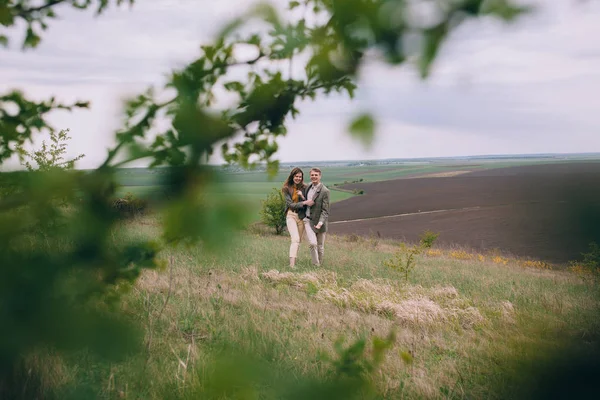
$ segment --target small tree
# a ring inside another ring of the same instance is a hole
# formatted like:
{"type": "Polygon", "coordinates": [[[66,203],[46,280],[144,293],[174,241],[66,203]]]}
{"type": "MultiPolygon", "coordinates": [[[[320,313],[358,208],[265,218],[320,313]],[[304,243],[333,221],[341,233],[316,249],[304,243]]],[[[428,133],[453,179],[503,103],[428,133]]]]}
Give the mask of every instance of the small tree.
{"type": "Polygon", "coordinates": [[[286,225],[285,204],[285,200],[281,191],[274,188],[267,196],[266,200],[262,200],[262,207],[260,213],[262,222],[268,226],[274,228],[277,235],[282,234],[286,225]]]}
{"type": "Polygon", "coordinates": [[[409,247],[404,243],[400,243],[400,248],[391,259],[384,261],[384,266],[388,267],[399,272],[403,275],[405,282],[408,282],[409,276],[416,266],[418,256],[422,254],[427,249],[431,248],[439,235],[440,234],[429,231],[425,231],[420,238],[419,244],[415,244],[409,247]]]}
{"type": "Polygon", "coordinates": [[[422,248],[427,249],[431,248],[439,236],[439,233],[437,233],[427,230],[420,236],[420,244],[422,248]]]}
{"type": "Polygon", "coordinates": [[[29,171],[49,171],[53,169],[58,169],[69,170],[74,169],[75,163],[85,156],[81,154],[70,160],[65,160],[65,155],[67,147],[67,141],[72,138],[68,136],[69,130],[66,130],[61,130],[57,133],[51,129],[50,134],[51,145],[47,145],[46,141],[43,141],[40,149],[32,152],[28,152],[21,145],[18,150],[21,162],[29,171]],[[36,168],[25,158],[28,158],[35,162],[36,168]]]}

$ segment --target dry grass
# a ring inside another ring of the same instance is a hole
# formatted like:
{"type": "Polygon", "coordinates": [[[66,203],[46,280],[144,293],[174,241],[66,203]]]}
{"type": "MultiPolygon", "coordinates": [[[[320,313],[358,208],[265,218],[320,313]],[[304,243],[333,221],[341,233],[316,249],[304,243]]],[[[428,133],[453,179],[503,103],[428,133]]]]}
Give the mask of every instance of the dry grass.
{"type": "MultiPolygon", "coordinates": [[[[403,349],[416,355],[414,364],[409,369],[401,358],[390,355],[384,364],[382,374],[376,378],[383,391],[392,395],[401,383],[392,377],[406,374],[403,389],[426,398],[436,393],[438,382],[449,382],[455,379],[457,368],[450,360],[446,360],[444,369],[430,371],[423,358],[432,346],[438,348],[455,347],[438,333],[449,328],[459,328],[452,336],[465,334],[459,330],[472,330],[473,326],[485,324],[486,320],[475,307],[468,306],[468,301],[460,296],[457,290],[450,286],[424,288],[419,286],[399,288],[392,284],[359,279],[348,287],[339,286],[334,272],[318,271],[302,273],[267,271],[259,274],[257,268],[247,268],[241,274],[221,273],[199,276],[179,267],[173,280],[175,297],[166,314],[164,322],[168,324],[168,337],[181,338],[172,345],[171,378],[183,384],[187,368],[198,361],[198,349],[202,347],[197,341],[212,341],[210,329],[186,337],[174,317],[181,301],[196,301],[200,313],[204,313],[211,299],[219,298],[223,308],[243,310],[244,320],[230,320],[219,326],[220,334],[233,338],[250,326],[252,330],[268,336],[287,350],[282,358],[296,363],[300,373],[314,372],[314,360],[320,352],[333,353],[333,343],[340,336],[358,337],[361,332],[383,336],[392,330],[397,330],[397,349],[403,349]],[[293,324],[296,329],[282,334],[280,325],[293,324]],[[276,316],[276,322],[272,321],[273,312],[276,316]],[[312,289],[317,291],[306,295],[312,289]]],[[[163,275],[150,271],[141,278],[139,288],[146,292],[165,293],[168,289],[168,282],[163,275]]]]}
{"type": "Polygon", "coordinates": [[[295,288],[303,289],[308,284],[313,285],[315,291],[314,295],[316,299],[326,301],[344,308],[354,308],[363,312],[392,317],[402,326],[410,324],[414,325],[443,323],[454,320],[464,327],[471,327],[476,324],[481,324],[486,321],[477,308],[468,306],[466,299],[460,298],[456,289],[450,286],[427,289],[418,286],[414,287],[396,285],[391,282],[374,282],[370,280],[359,279],[349,287],[343,287],[337,284],[335,273],[327,272],[298,274],[289,272],[282,273],[274,270],[261,274],[267,281],[275,283],[283,283],[295,288]]]}
{"type": "MultiPolygon", "coordinates": [[[[434,249],[420,259],[407,284],[382,264],[399,246],[384,240],[327,237],[326,263],[323,269],[311,269],[306,246],[301,248],[297,269],[292,271],[286,267],[289,238],[253,233],[241,235],[234,249],[216,255],[193,249],[174,251],[164,255],[173,259],[171,272],[145,271],[124,305],[144,324],[149,345],[143,360],[145,373],[141,376],[129,372],[139,360],[105,368],[101,375],[102,397],[161,399],[203,386],[212,369],[209,360],[221,348],[235,344],[236,348],[257,355],[281,375],[326,377],[332,367],[319,356],[324,353],[335,357],[334,342],[343,336],[348,344],[361,337],[387,336],[390,331],[396,331],[395,345],[387,354],[379,372],[373,376],[373,382],[382,398],[501,398],[510,391],[511,363],[540,344],[551,350],[561,346],[556,332],[580,338],[598,328],[590,318],[598,309],[599,302],[593,288],[577,275],[568,271],[555,271],[506,258],[497,263],[489,255],[457,257],[450,254],[458,249],[434,249]]],[[[152,227],[136,225],[134,231],[139,235],[152,227]]],[[[87,374],[83,367],[78,374],[87,374]]]]}

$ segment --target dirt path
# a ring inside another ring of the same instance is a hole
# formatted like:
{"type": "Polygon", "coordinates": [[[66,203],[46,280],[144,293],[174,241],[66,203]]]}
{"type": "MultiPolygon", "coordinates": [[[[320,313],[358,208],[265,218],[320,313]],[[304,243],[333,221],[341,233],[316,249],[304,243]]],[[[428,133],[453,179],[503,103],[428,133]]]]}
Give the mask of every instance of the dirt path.
{"type": "Polygon", "coordinates": [[[375,217],[356,219],[345,220],[329,222],[329,224],[339,224],[356,222],[365,221],[372,221],[382,219],[403,217],[407,216],[416,215],[421,215],[443,213],[445,212],[460,211],[477,210],[483,207],[475,206],[477,207],[470,207],[454,209],[436,210],[420,212],[407,213],[375,217]]]}

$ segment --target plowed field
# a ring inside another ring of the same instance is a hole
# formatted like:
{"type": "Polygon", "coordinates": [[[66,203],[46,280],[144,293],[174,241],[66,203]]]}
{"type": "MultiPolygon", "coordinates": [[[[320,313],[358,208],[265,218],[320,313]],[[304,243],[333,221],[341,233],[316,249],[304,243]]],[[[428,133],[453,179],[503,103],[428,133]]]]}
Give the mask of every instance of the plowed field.
{"type": "Polygon", "coordinates": [[[342,188],[363,190],[367,193],[331,205],[330,231],[335,234],[377,235],[383,237],[415,241],[424,230],[440,232],[439,243],[447,245],[455,244],[483,251],[498,249],[517,256],[535,258],[557,263],[562,263],[577,258],[592,240],[600,243],[600,162],[575,162],[560,164],[537,165],[485,170],[449,177],[429,177],[347,185],[342,188]]]}

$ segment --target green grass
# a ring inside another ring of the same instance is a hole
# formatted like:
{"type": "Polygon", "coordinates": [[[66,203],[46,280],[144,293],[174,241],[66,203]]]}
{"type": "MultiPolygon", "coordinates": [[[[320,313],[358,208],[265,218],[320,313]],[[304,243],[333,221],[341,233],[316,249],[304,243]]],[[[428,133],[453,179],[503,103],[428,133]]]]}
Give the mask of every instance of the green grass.
{"type": "MultiPolygon", "coordinates": [[[[297,395],[317,379],[329,381],[336,368],[320,356],[324,353],[335,359],[334,342],[344,336],[346,345],[361,338],[384,337],[395,330],[396,338],[377,372],[371,377],[375,398],[513,398],[523,394],[554,354],[567,347],[576,358],[575,348],[593,354],[598,345],[598,288],[569,272],[528,269],[512,264],[455,260],[447,253],[434,257],[423,256],[406,284],[395,271],[383,266],[397,248],[393,243],[376,239],[327,237],[325,267],[317,270],[310,266],[307,245],[302,243],[296,271],[288,270],[289,237],[275,236],[255,227],[235,237],[220,250],[212,253],[200,246],[170,251],[162,256],[171,261],[171,270],[146,273],[123,301],[128,314],[144,327],[148,348],[120,364],[109,365],[82,357],[73,357],[64,369],[71,382],[85,382],[87,389],[103,398],[152,399],[191,398],[295,398],[329,398],[315,395],[304,397],[297,395]],[[235,357],[222,374],[213,362],[224,353],[235,357]],[[219,379],[227,379],[226,388],[246,390],[218,397],[219,379]],[[247,362],[242,354],[252,354],[254,359],[247,362]]],[[[156,221],[151,217],[132,222],[115,240],[130,240],[157,235],[156,221]]],[[[568,380],[560,383],[569,388],[568,380]]]]}
{"type": "MultiPolygon", "coordinates": [[[[262,200],[265,200],[268,193],[274,189],[280,190],[284,181],[287,176],[276,180],[268,180],[265,174],[259,173],[248,173],[243,180],[239,175],[235,174],[226,175],[217,188],[213,189],[221,194],[227,194],[237,199],[244,204],[253,216],[253,221],[257,221],[260,218],[258,213],[260,209],[262,200]]],[[[129,193],[142,197],[147,196],[151,198],[153,194],[164,192],[164,188],[158,185],[149,185],[129,186],[124,186],[119,189],[118,195],[123,196],[129,193]]],[[[355,196],[351,193],[337,190],[330,190],[330,202],[340,201],[355,196]]]]}

